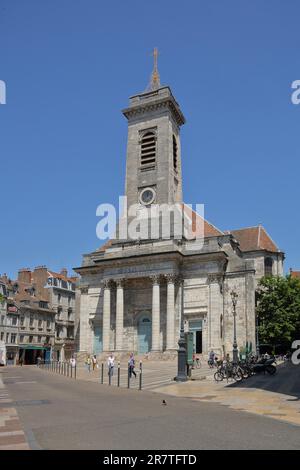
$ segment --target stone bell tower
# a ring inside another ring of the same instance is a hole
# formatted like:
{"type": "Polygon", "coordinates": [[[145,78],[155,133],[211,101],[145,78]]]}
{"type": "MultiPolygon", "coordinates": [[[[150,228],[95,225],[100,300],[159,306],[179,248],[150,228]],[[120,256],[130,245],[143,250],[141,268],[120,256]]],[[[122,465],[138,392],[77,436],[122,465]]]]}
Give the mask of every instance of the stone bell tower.
{"type": "Polygon", "coordinates": [[[173,204],[182,202],[181,148],[180,143],[180,126],[185,123],[185,119],[169,87],[160,85],[159,75],[157,68],[157,49],[154,49],[154,66],[149,87],[145,92],[131,97],[129,107],[122,111],[128,121],[128,135],[125,192],[127,199],[128,207],[135,204],[148,207],[154,204],[173,204]]]}

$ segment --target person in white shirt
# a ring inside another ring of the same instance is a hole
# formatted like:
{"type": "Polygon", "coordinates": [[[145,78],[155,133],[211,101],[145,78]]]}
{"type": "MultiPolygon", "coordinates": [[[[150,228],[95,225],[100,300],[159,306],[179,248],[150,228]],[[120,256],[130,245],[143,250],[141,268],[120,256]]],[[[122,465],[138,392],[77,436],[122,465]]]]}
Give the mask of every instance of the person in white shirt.
{"type": "Polygon", "coordinates": [[[70,360],[71,367],[74,368],[76,365],[76,361],[74,357],[73,356],[70,360]]]}
{"type": "Polygon", "coordinates": [[[95,354],[92,359],[93,371],[94,371],[97,366],[98,362],[97,364],[97,358],[95,354]]]}
{"type": "Polygon", "coordinates": [[[108,366],[108,375],[113,376],[114,370],[115,360],[113,354],[114,353],[111,353],[108,358],[107,364],[108,366]]]}

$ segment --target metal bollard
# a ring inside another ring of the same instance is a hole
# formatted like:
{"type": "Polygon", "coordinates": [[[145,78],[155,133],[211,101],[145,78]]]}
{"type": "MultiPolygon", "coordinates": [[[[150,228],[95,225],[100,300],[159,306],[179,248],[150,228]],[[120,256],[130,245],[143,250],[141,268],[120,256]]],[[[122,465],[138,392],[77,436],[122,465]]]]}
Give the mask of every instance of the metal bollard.
{"type": "Polygon", "coordinates": [[[118,373],[117,382],[117,386],[120,387],[120,362],[118,362],[118,373]]]}
{"type": "Polygon", "coordinates": [[[69,363],[67,363],[67,377],[69,377],[69,363]]]}
{"type": "Polygon", "coordinates": [[[61,364],[59,360],[58,367],[58,372],[60,375],[61,371],[61,364]]]}
{"type": "Polygon", "coordinates": [[[75,363],[74,374],[74,379],[76,379],[77,373],[77,366],[75,363]]]}
{"type": "Polygon", "coordinates": [[[101,367],[101,384],[103,384],[104,378],[104,365],[102,362],[101,367]]]}
{"type": "Polygon", "coordinates": [[[71,364],[71,379],[73,376],[73,368],[71,364]]]}
{"type": "Polygon", "coordinates": [[[139,390],[142,390],[142,361],[140,361],[140,368],[139,383],[139,390]]]}

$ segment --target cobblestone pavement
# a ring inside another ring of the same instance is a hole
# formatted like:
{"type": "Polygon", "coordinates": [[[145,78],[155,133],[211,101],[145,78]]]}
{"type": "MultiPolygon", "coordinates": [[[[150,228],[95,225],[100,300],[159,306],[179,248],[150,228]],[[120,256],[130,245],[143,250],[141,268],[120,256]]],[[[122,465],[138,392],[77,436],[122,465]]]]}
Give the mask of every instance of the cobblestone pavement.
{"type": "Polygon", "coordinates": [[[8,392],[3,383],[2,376],[7,373],[8,369],[6,368],[1,368],[0,373],[0,450],[29,450],[30,448],[28,444],[21,424],[16,410],[13,406],[13,402],[9,396],[8,392]]]}
{"type": "MultiPolygon", "coordinates": [[[[152,390],[158,387],[172,384],[177,373],[177,361],[162,361],[158,362],[154,361],[144,361],[142,365],[143,374],[142,381],[142,390],[152,390]]],[[[79,366],[77,369],[77,379],[99,382],[101,381],[101,362],[98,370],[96,367],[94,371],[88,372],[87,368],[83,366],[79,366]]],[[[192,378],[199,380],[203,380],[209,377],[212,377],[215,370],[210,369],[206,364],[202,364],[201,368],[192,370],[192,378]]],[[[120,387],[128,387],[128,375],[126,363],[120,363],[120,387]]],[[[130,383],[130,388],[139,389],[139,380],[140,370],[138,365],[135,370],[137,375],[137,377],[132,376],[130,383]]],[[[114,370],[114,374],[112,378],[112,385],[117,385],[118,377],[118,367],[116,363],[114,370]]],[[[103,368],[103,382],[108,385],[108,372],[105,362],[103,368]]]]}
{"type": "Polygon", "coordinates": [[[279,368],[278,372],[275,376],[263,375],[255,376],[239,383],[214,382],[212,375],[206,381],[191,381],[183,383],[176,383],[167,387],[165,386],[158,387],[152,391],[159,393],[180,397],[190,398],[197,401],[217,403],[224,405],[234,410],[243,411],[256,414],[261,415],[300,426],[300,367],[286,364],[279,368]]]}

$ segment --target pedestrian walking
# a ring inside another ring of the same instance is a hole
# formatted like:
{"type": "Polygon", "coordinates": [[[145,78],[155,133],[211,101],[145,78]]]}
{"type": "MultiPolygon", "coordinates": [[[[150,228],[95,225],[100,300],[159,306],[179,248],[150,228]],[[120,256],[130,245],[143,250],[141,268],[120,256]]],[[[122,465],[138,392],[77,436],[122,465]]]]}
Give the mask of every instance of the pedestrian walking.
{"type": "Polygon", "coordinates": [[[92,360],[93,372],[98,365],[96,354],[95,356],[94,354],[92,360]]]}
{"type": "Polygon", "coordinates": [[[89,373],[91,370],[91,359],[89,355],[86,360],[86,366],[89,373]]]}
{"type": "Polygon", "coordinates": [[[128,370],[129,376],[131,379],[133,373],[136,379],[136,373],[134,369],[135,369],[135,361],[133,353],[131,353],[128,362],[128,370]]]}
{"type": "Polygon", "coordinates": [[[115,360],[113,353],[111,353],[108,358],[107,364],[108,368],[108,375],[112,377],[114,372],[115,360]]]}
{"type": "Polygon", "coordinates": [[[71,367],[74,368],[75,368],[76,364],[76,359],[72,356],[70,360],[71,367]]]}
{"type": "Polygon", "coordinates": [[[215,355],[216,357],[214,350],[213,352],[213,348],[209,353],[208,364],[210,368],[213,368],[215,364],[215,355]]]}

